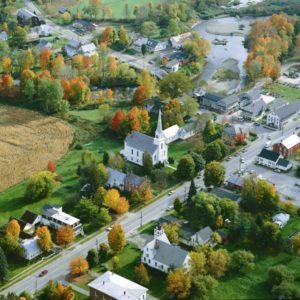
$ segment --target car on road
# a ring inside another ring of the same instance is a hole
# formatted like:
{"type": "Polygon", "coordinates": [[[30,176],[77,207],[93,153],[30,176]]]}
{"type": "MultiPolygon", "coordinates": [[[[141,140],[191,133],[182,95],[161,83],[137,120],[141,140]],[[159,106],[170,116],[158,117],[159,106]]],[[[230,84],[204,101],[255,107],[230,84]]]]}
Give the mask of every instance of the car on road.
{"type": "Polygon", "coordinates": [[[201,179],[201,175],[199,175],[198,174],[197,179],[201,179]]]}
{"type": "Polygon", "coordinates": [[[254,126],[260,126],[260,123],[256,122],[255,121],[254,126]]]}
{"type": "Polygon", "coordinates": [[[170,196],[175,192],[173,190],[169,192],[168,195],[170,196]]]}
{"type": "Polygon", "coordinates": [[[45,276],[48,272],[48,270],[44,269],[46,270],[44,270],[37,276],[41,277],[45,276]]]}
{"type": "Polygon", "coordinates": [[[281,170],[277,169],[274,169],[274,172],[281,173],[281,170]]]}
{"type": "Polygon", "coordinates": [[[111,231],[112,227],[110,226],[105,230],[107,231],[111,231]]]}
{"type": "Polygon", "coordinates": [[[300,187],[300,184],[298,183],[293,184],[298,187],[300,187]]]}
{"type": "Polygon", "coordinates": [[[175,205],[169,205],[166,210],[169,211],[173,210],[174,206],[175,205]]]}
{"type": "Polygon", "coordinates": [[[272,138],[271,135],[268,135],[267,138],[269,140],[273,139],[272,138]]]}

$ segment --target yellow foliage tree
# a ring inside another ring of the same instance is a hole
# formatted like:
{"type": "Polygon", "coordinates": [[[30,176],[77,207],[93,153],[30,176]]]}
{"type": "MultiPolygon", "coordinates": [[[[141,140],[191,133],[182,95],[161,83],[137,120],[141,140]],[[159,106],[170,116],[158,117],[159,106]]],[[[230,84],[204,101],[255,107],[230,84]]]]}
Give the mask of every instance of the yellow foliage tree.
{"type": "Polygon", "coordinates": [[[36,235],[39,237],[38,242],[38,244],[42,251],[49,252],[51,249],[53,244],[52,241],[50,232],[47,226],[41,226],[43,227],[38,227],[36,231],[36,235]]]}
{"type": "Polygon", "coordinates": [[[82,256],[81,256],[73,259],[70,263],[70,273],[73,275],[80,275],[89,270],[89,265],[86,259],[82,256]]]}
{"type": "Polygon", "coordinates": [[[167,277],[167,293],[170,295],[175,295],[177,299],[182,300],[189,299],[191,286],[191,279],[189,274],[183,269],[178,269],[170,272],[167,277]]]}
{"type": "Polygon", "coordinates": [[[121,251],[124,247],[126,243],[126,238],[125,233],[121,224],[117,224],[113,225],[111,230],[109,231],[108,236],[108,242],[111,249],[116,253],[121,251]]]}
{"type": "Polygon", "coordinates": [[[20,226],[17,220],[13,219],[8,223],[8,224],[6,228],[6,235],[13,237],[16,241],[19,237],[20,233],[20,226]]]}

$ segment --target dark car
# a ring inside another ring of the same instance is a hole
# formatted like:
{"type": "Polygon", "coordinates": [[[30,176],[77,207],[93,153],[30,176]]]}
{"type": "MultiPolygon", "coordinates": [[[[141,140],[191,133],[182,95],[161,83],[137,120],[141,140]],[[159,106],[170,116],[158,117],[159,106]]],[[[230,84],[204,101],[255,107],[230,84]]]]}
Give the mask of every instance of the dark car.
{"type": "Polygon", "coordinates": [[[46,270],[44,270],[37,276],[41,277],[45,276],[48,272],[48,270],[44,269],[46,270]]]}

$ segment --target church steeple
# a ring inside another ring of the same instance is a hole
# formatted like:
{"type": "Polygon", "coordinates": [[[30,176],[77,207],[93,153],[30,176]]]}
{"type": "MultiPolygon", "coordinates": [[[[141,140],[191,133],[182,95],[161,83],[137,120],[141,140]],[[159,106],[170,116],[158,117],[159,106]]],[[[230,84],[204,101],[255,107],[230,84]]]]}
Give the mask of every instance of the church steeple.
{"type": "Polygon", "coordinates": [[[157,128],[155,132],[155,136],[156,138],[160,138],[164,137],[162,126],[162,121],[161,110],[159,110],[159,114],[158,119],[157,128]]]}

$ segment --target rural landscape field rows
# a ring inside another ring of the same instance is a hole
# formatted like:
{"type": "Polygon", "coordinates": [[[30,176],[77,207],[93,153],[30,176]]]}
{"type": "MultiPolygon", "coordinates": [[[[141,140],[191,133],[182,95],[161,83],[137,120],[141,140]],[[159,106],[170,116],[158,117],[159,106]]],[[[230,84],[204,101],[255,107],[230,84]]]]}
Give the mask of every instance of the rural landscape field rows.
{"type": "Polygon", "coordinates": [[[1,175],[0,188],[0,192],[11,186],[23,180],[35,172],[46,168],[47,164],[49,160],[56,160],[62,157],[67,151],[73,140],[73,129],[71,128],[62,121],[52,117],[46,117],[36,112],[18,108],[5,106],[0,106],[0,171],[1,175]]]}

